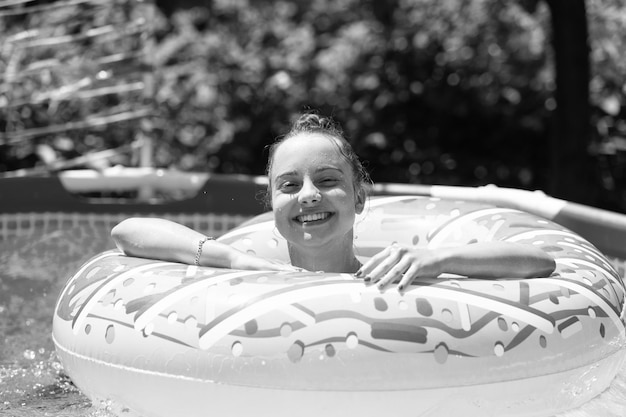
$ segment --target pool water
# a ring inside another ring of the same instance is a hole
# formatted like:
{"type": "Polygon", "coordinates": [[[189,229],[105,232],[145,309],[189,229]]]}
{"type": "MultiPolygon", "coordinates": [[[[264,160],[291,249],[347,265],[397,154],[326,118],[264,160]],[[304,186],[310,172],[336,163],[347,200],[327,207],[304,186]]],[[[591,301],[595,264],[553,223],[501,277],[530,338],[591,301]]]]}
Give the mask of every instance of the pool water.
{"type": "MultiPolygon", "coordinates": [[[[12,236],[2,235],[0,242],[0,340],[0,416],[21,417],[129,417],[135,414],[115,404],[93,404],[75,388],[64,372],[56,357],[51,336],[51,321],[56,299],[65,281],[85,261],[98,252],[115,247],[109,237],[111,221],[90,224],[76,225],[60,223],[57,229],[47,227],[30,230],[27,234],[12,236]]],[[[583,406],[559,415],[569,417],[622,417],[626,415],[626,363],[608,390],[583,406]]]]}

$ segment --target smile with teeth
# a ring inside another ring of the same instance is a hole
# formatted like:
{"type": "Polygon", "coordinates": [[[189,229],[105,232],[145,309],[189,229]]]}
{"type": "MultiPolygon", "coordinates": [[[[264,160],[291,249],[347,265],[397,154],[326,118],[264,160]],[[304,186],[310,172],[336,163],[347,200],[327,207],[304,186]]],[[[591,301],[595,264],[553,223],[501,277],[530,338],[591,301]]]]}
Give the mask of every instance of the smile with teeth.
{"type": "Polygon", "coordinates": [[[324,220],[330,216],[330,212],[323,212],[319,213],[307,214],[296,216],[296,220],[301,223],[312,222],[317,221],[324,220]]]}

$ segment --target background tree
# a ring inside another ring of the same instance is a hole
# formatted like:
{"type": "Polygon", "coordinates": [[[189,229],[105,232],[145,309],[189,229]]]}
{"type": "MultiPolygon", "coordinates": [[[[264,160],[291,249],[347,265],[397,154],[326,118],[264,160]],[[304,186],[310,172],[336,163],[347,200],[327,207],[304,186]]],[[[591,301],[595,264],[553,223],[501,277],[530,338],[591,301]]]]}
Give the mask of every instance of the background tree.
{"type": "MultiPolygon", "coordinates": [[[[226,173],[263,174],[265,146],[284,130],[294,114],[310,107],[335,116],[344,126],[359,153],[367,160],[375,181],[468,185],[497,184],[503,186],[545,190],[553,195],[625,212],[624,157],[626,130],[623,107],[626,63],[623,57],[626,7],[618,0],[535,1],[531,0],[460,0],[452,3],[427,0],[359,1],[355,0],[193,1],[162,4],[127,0],[78,3],[65,0],[52,3],[65,6],[38,19],[37,10],[17,15],[18,6],[4,7],[0,64],[7,74],[20,74],[5,83],[0,108],[7,122],[2,161],[7,171],[25,163],[25,157],[44,144],[61,158],[121,146],[141,135],[153,136],[156,166],[226,173]],[[136,35],[117,40],[96,37],[103,22],[115,21],[119,28],[149,14],[136,35]],[[35,28],[41,36],[72,36],[76,38],[64,52],[44,43],[36,49],[18,48],[35,28]],[[150,115],[96,126],[78,123],[140,110],[149,107],[150,115]],[[126,86],[143,82],[141,91],[121,91],[94,97],[94,83],[107,83],[108,88],[126,86]],[[50,126],[70,126],[61,133],[43,129],[50,126]],[[75,87],[73,94],[55,94],[70,85],[75,87]],[[48,91],[50,100],[35,100],[42,91],[48,91]],[[581,63],[559,64],[573,55],[581,63]],[[112,64],[116,52],[128,58],[112,64]],[[45,66],[50,58],[62,65],[45,66]]],[[[135,153],[120,154],[114,163],[137,164],[135,153]]],[[[28,164],[42,163],[36,155],[28,164]]]]}

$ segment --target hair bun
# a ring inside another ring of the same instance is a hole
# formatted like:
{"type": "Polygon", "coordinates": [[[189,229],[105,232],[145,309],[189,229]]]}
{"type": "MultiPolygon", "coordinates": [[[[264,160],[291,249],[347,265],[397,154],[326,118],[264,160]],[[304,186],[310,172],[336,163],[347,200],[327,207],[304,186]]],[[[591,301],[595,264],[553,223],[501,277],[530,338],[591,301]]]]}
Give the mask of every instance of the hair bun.
{"type": "Polygon", "coordinates": [[[343,130],[332,118],[321,116],[312,112],[301,115],[293,124],[291,130],[292,133],[305,132],[320,132],[340,137],[343,137],[343,130]]]}

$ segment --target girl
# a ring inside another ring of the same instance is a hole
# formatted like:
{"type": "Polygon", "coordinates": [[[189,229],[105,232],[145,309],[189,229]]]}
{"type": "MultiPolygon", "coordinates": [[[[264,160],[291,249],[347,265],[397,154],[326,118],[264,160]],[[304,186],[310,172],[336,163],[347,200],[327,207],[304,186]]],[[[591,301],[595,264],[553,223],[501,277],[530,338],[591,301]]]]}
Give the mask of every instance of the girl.
{"type": "Polygon", "coordinates": [[[518,277],[547,276],[555,269],[554,259],[540,249],[529,245],[500,242],[475,243],[467,246],[434,250],[419,249],[392,244],[362,265],[355,256],[353,245],[353,227],[356,215],[363,211],[367,195],[368,175],[338,126],[332,120],[313,114],[305,114],[294,123],[290,131],[271,146],[267,169],[269,183],[267,197],[272,208],[277,229],[287,241],[291,265],[247,254],[216,241],[182,225],[162,219],[144,218],[132,218],[123,221],[112,229],[112,236],[118,248],[128,255],[224,268],[290,271],[301,270],[352,273],[382,289],[396,281],[401,292],[413,281],[421,277],[436,277],[444,272],[473,277],[518,277]]]}

